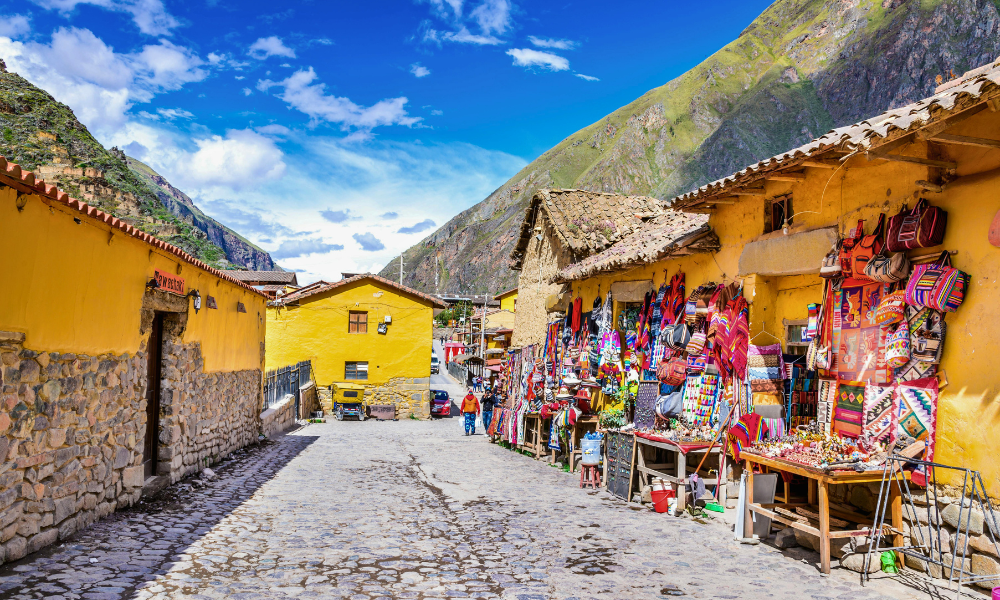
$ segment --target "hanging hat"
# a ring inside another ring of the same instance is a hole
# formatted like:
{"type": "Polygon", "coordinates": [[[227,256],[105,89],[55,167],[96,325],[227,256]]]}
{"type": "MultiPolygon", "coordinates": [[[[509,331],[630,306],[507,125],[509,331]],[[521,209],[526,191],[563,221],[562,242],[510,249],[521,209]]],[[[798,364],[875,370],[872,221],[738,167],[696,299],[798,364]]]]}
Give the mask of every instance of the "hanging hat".
{"type": "Polygon", "coordinates": [[[555,397],[558,398],[572,398],[573,395],[566,386],[562,386],[559,390],[555,397]]]}
{"type": "Polygon", "coordinates": [[[581,382],[575,375],[571,374],[563,378],[563,384],[567,386],[574,387],[580,385],[581,382]]]}
{"type": "Polygon", "coordinates": [[[593,377],[588,377],[581,382],[582,386],[588,387],[592,387],[596,388],[601,386],[593,377]]]}
{"type": "Polygon", "coordinates": [[[576,400],[591,400],[591,395],[589,387],[581,387],[577,392],[575,396],[576,400]]]}

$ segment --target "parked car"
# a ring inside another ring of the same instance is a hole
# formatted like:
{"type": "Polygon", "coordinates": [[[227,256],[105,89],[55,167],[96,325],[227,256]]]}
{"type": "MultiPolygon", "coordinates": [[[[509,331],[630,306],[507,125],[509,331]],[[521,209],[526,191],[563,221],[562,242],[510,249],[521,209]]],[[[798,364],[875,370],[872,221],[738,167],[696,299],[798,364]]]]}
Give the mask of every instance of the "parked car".
{"type": "Polygon", "coordinates": [[[439,359],[436,354],[437,353],[432,353],[431,364],[431,374],[438,374],[440,370],[440,363],[439,359]]]}
{"type": "Polygon", "coordinates": [[[439,390],[431,390],[432,397],[431,412],[431,416],[444,417],[451,417],[451,402],[450,397],[447,391],[439,390]]]}

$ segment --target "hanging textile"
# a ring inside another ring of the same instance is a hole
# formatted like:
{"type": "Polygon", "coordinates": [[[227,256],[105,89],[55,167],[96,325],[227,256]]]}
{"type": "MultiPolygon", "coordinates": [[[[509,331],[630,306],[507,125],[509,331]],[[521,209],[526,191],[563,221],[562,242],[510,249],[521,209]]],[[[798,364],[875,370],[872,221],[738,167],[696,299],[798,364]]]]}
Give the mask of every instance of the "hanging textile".
{"type": "Polygon", "coordinates": [[[768,439],[778,439],[785,436],[786,432],[784,419],[778,418],[761,418],[766,427],[767,432],[765,436],[768,439]]]}
{"type": "Polygon", "coordinates": [[[767,426],[760,415],[754,413],[750,413],[740,417],[736,424],[728,430],[727,435],[730,450],[737,463],[740,459],[740,454],[747,448],[764,439],[767,433],[767,426]]]}
{"type": "Polygon", "coordinates": [[[873,383],[882,384],[891,382],[891,373],[885,362],[885,330],[875,321],[875,312],[881,298],[883,287],[879,282],[848,287],[844,286],[840,293],[840,338],[838,348],[838,376],[840,380],[859,381],[869,381],[873,383]]]}
{"type": "Polygon", "coordinates": [[[858,438],[862,430],[864,409],[865,387],[865,382],[840,380],[838,385],[834,417],[833,430],[844,437],[858,438]]]}
{"type": "MultiPolygon", "coordinates": [[[[939,383],[934,377],[896,384],[897,421],[898,425],[897,435],[906,435],[916,440],[925,442],[927,448],[921,459],[933,462],[935,452],[937,420],[937,409],[939,394],[939,383]]],[[[918,485],[927,486],[927,474],[923,467],[919,467],[914,471],[912,480],[918,485]]]]}
{"type": "Polygon", "coordinates": [[[723,345],[717,365],[725,380],[734,377],[741,381],[747,378],[747,357],[749,342],[749,327],[748,322],[749,306],[741,294],[732,300],[727,308],[727,328],[724,345],[720,339],[720,345],[723,345]]]}
{"type": "Polygon", "coordinates": [[[685,301],[685,276],[682,271],[678,271],[671,279],[669,292],[665,299],[666,303],[666,308],[663,315],[663,325],[677,323],[679,318],[683,315],[685,301]]]}
{"type": "Polygon", "coordinates": [[[810,340],[816,337],[818,333],[818,327],[820,307],[821,305],[814,303],[807,305],[808,315],[807,327],[805,337],[810,340]]]}
{"type": "Polygon", "coordinates": [[[865,435],[869,436],[872,440],[890,443],[895,440],[897,425],[896,419],[895,390],[893,386],[867,385],[865,389],[864,410],[864,421],[863,430],[865,435]]]}

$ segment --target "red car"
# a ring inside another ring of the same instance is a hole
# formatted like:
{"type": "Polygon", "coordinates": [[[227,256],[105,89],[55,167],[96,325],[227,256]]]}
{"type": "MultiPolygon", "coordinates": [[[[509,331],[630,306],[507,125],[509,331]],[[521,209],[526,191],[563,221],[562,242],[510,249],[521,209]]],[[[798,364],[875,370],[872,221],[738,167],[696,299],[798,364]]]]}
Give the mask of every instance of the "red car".
{"type": "Polygon", "coordinates": [[[448,392],[441,390],[431,390],[432,397],[431,412],[431,416],[442,417],[451,417],[451,402],[448,392]]]}

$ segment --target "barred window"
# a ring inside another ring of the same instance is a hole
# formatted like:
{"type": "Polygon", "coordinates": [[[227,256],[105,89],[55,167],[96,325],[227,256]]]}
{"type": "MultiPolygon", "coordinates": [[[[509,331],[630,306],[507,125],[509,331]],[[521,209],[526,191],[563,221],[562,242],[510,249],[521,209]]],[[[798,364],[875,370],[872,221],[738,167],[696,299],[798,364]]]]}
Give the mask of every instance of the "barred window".
{"type": "Polygon", "coordinates": [[[368,380],[368,361],[356,361],[354,362],[345,362],[345,380],[368,380]]]}

